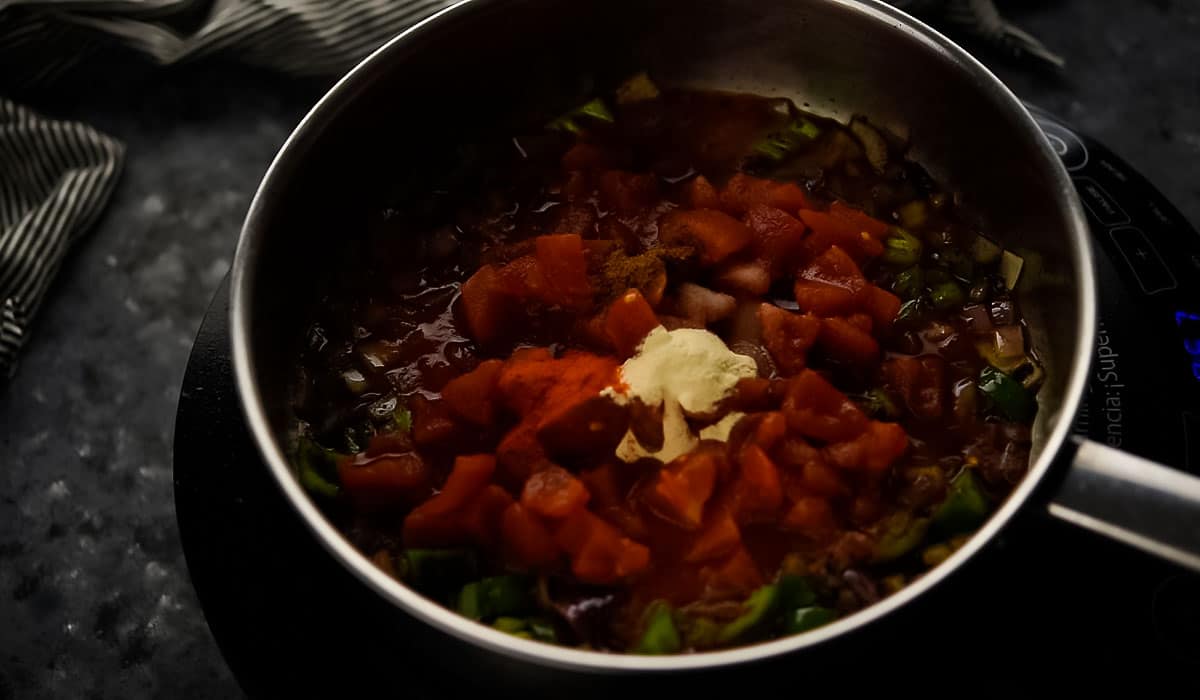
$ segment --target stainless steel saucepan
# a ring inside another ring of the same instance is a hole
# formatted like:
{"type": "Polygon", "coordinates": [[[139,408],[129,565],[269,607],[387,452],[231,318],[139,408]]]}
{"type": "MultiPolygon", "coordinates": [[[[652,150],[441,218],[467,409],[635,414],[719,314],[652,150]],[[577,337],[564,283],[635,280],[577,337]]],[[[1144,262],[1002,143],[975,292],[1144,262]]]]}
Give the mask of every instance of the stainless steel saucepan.
{"type": "Polygon", "coordinates": [[[754,4],[736,0],[466,0],[409,29],[368,58],[335,86],[302,121],[273,162],[252,204],[239,242],[232,277],[232,356],[242,405],[262,456],[287,498],[331,555],[384,599],[442,631],[499,654],[561,668],[598,671],[666,671],[739,664],[809,648],[875,622],[924,595],[982,550],[1022,509],[1036,509],[1200,570],[1200,480],[1072,435],[1069,429],[1086,388],[1096,326],[1097,297],[1088,229],[1073,184],[1038,127],[1015,96],[969,54],[915,19],[875,0],[779,0],[754,4]],[[570,106],[598,83],[645,69],[661,83],[786,96],[816,112],[843,119],[859,113],[911,139],[914,157],[942,183],[965,194],[968,205],[1006,246],[1037,250],[1044,263],[1024,276],[1017,291],[1048,377],[1041,391],[1029,474],[991,519],[947,561],[894,595],[816,631],[743,648],[667,657],[603,654],[524,641],[463,618],[414,592],[377,569],[324,518],[298,483],[283,449],[289,422],[289,383],[306,316],[319,300],[318,280],[339,246],[365,228],[365,215],[387,183],[421,178],[438,147],[449,153],[479,127],[517,123],[522,115],[570,106]]]}

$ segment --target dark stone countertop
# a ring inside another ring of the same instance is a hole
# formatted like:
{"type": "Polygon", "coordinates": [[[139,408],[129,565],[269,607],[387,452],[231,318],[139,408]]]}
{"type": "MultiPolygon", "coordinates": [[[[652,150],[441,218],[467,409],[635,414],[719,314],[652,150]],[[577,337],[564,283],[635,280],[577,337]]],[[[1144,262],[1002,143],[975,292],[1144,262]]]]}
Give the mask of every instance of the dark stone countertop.
{"type": "MultiPolygon", "coordinates": [[[[190,345],[210,297],[229,267],[237,231],[258,180],[275,151],[323,86],[290,82],[243,69],[209,65],[181,70],[130,69],[120,84],[91,81],[65,97],[42,97],[31,104],[49,115],[84,119],[128,144],[127,168],[105,216],[69,257],[36,325],[16,376],[0,395],[0,697],[229,697],[239,693],[209,634],[188,579],[172,509],[171,445],[175,406],[190,345]]],[[[1060,115],[1107,144],[1155,182],[1193,223],[1200,224],[1200,9],[1185,0],[1103,4],[1074,1],[1008,3],[1009,15],[1065,56],[1069,65],[1058,75],[978,52],[1020,95],[1060,115]]]]}

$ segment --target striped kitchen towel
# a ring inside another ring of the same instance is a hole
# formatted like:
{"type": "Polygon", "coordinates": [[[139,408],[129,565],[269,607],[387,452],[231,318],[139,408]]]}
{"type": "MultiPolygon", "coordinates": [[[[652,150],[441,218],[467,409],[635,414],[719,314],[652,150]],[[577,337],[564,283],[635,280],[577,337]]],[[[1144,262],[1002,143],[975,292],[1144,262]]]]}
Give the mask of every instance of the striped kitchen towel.
{"type": "MultiPolygon", "coordinates": [[[[9,375],[30,323],[70,244],[87,230],[105,204],[121,168],[122,144],[82,124],[50,120],[3,98],[6,92],[53,89],[55,78],[100,51],[118,44],[164,66],[218,55],[296,75],[339,75],[399,31],[456,0],[0,0],[0,379],[9,375]]],[[[1062,62],[1030,36],[1002,18],[991,0],[891,0],[892,4],[1015,53],[1029,54],[1057,64],[1062,62]]]]}
{"type": "Polygon", "coordinates": [[[46,119],[6,99],[0,98],[0,376],[7,376],[24,339],[27,328],[71,243],[89,228],[102,209],[114,185],[122,163],[124,148],[120,143],[83,124],[46,119]]]}

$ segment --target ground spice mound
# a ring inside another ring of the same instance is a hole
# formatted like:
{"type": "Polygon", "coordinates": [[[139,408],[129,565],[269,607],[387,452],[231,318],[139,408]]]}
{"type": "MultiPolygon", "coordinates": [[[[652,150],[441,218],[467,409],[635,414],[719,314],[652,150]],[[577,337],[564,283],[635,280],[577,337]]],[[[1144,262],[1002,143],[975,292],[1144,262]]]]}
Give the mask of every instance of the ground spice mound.
{"type": "MultiPolygon", "coordinates": [[[[640,290],[649,297],[654,295],[646,293],[665,280],[667,262],[687,260],[695,255],[695,249],[690,246],[658,246],[639,254],[631,255],[619,248],[614,249],[605,260],[602,267],[599,289],[602,301],[607,301],[632,288],[640,290]]],[[[657,293],[661,295],[661,288],[657,293]]]]}

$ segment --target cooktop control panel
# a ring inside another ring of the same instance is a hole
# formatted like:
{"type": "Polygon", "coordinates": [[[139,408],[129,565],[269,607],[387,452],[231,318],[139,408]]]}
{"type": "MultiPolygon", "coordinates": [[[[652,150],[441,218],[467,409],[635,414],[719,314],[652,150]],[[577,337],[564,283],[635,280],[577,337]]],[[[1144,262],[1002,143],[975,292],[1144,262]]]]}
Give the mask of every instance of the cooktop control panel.
{"type": "Polygon", "coordinates": [[[1200,476],[1200,235],[1163,196],[1127,164],[1097,142],[1075,132],[1045,112],[1030,109],[1074,181],[1092,229],[1100,294],[1100,318],[1088,396],[1074,426],[1077,433],[1200,476]]]}

